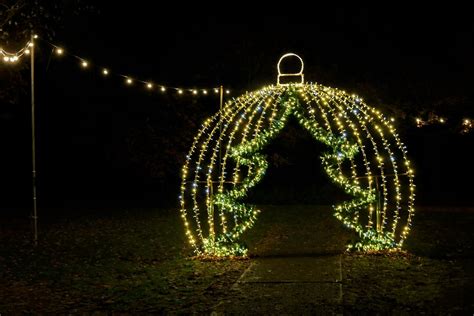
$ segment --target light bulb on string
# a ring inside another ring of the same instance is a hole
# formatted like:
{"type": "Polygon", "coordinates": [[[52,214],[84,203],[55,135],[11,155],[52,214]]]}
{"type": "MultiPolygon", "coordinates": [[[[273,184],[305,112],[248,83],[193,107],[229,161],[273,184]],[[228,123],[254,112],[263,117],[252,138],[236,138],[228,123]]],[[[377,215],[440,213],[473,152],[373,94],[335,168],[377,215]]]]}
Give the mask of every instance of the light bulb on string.
{"type": "Polygon", "coordinates": [[[55,51],[57,55],[61,55],[65,52],[64,51],[63,49],[58,47],[55,51]]]}
{"type": "Polygon", "coordinates": [[[83,60],[81,63],[81,65],[83,68],[87,68],[89,65],[87,61],[83,60]]]}
{"type": "Polygon", "coordinates": [[[109,73],[108,69],[104,68],[102,71],[102,74],[105,76],[107,76],[109,73]]]}

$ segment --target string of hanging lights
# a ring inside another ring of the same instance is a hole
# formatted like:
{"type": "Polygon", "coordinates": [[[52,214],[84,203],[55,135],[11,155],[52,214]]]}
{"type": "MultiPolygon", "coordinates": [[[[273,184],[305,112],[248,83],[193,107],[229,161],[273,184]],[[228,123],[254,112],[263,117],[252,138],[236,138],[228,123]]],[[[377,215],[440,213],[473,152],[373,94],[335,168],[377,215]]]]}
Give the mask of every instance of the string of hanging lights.
{"type": "MultiPolygon", "coordinates": [[[[131,75],[113,71],[107,67],[103,67],[92,62],[87,59],[70,52],[61,46],[50,42],[35,34],[23,47],[15,52],[10,52],[0,47],[0,59],[7,64],[14,64],[20,61],[26,55],[30,55],[32,46],[35,44],[33,40],[40,40],[51,47],[55,56],[60,57],[69,56],[76,59],[80,68],[85,70],[87,69],[96,68],[102,77],[117,76],[121,78],[126,86],[142,86],[148,91],[157,91],[161,93],[173,92],[179,96],[187,95],[196,96],[207,96],[213,94],[220,95],[220,87],[193,88],[185,87],[178,87],[162,83],[156,83],[149,80],[142,80],[131,75]]],[[[426,118],[419,117],[414,117],[412,121],[417,127],[421,128],[430,125],[446,125],[448,118],[435,114],[431,114],[426,118]]],[[[465,116],[458,125],[461,134],[467,134],[471,132],[473,128],[473,119],[465,116]]],[[[229,89],[222,90],[227,95],[231,94],[229,89]]]]}
{"type": "MultiPolygon", "coordinates": [[[[202,87],[198,88],[194,87],[178,87],[162,83],[158,83],[148,80],[143,80],[131,75],[113,71],[110,68],[97,65],[87,59],[68,51],[63,47],[50,42],[36,35],[34,35],[32,39],[25,44],[26,45],[16,52],[9,52],[0,47],[0,56],[6,64],[14,64],[18,62],[26,55],[30,55],[31,51],[31,47],[35,44],[33,40],[40,40],[51,47],[54,55],[58,57],[64,57],[68,56],[76,59],[80,68],[85,70],[95,68],[104,77],[116,76],[122,79],[125,85],[128,86],[140,85],[149,91],[157,91],[163,93],[173,91],[178,95],[207,96],[212,94],[219,95],[220,93],[220,87],[202,87]]],[[[230,94],[230,89],[224,89],[223,92],[228,95],[230,94]]]]}

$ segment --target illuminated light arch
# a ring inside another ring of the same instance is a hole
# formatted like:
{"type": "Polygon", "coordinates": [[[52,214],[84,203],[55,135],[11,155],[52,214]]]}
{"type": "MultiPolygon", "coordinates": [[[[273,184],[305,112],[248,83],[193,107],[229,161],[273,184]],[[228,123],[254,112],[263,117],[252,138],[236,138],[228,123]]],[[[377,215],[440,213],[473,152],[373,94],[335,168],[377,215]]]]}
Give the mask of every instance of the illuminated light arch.
{"type": "Polygon", "coordinates": [[[278,63],[278,84],[245,94],[227,102],[221,111],[206,120],[195,137],[182,170],[182,181],[179,199],[181,216],[184,221],[186,236],[198,255],[222,256],[239,256],[247,254],[247,249],[238,242],[242,233],[252,227],[259,212],[256,208],[241,201],[251,189],[263,178],[268,164],[261,150],[271,142],[285,126],[288,118],[292,115],[317,140],[330,148],[320,156],[325,171],[329,178],[354,198],[333,206],[335,217],[359,234],[359,240],[347,248],[368,251],[401,248],[409,232],[414,212],[414,174],[407,156],[406,147],[401,141],[391,120],[387,119],[380,111],[369,106],[359,97],[334,88],[326,87],[316,83],[304,83],[303,62],[297,54],[285,54],[278,63]],[[283,59],[294,55],[302,61],[300,73],[282,74],[279,67],[283,59]],[[280,84],[280,76],[301,76],[301,83],[280,84]]]}

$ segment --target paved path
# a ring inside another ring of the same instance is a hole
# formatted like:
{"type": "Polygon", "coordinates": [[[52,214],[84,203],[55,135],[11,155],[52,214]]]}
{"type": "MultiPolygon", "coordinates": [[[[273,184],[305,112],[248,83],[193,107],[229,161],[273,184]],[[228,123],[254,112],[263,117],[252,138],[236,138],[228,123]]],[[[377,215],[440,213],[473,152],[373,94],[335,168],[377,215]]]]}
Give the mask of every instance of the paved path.
{"type": "Polygon", "coordinates": [[[338,314],[342,300],[342,285],[341,256],[299,257],[280,257],[255,259],[249,267],[241,276],[232,288],[233,292],[230,299],[215,306],[215,312],[259,314],[292,314],[296,312],[300,314],[329,313],[338,314]]]}
{"type": "MultiPolygon", "coordinates": [[[[308,207],[282,207],[265,207],[255,230],[249,232],[246,239],[251,257],[249,266],[221,300],[215,302],[213,310],[217,314],[266,315],[363,314],[472,314],[473,272],[471,258],[458,262],[397,254],[376,256],[342,255],[346,245],[352,238],[331,215],[330,210],[308,207]],[[342,272],[341,259],[344,267],[342,272]]],[[[433,224],[446,225],[446,215],[433,215],[426,217],[424,226],[419,224],[415,228],[420,240],[410,241],[416,246],[433,250],[440,246],[432,240],[441,240],[445,229],[440,229],[437,237],[433,238],[433,224]],[[439,216],[434,222],[433,216],[439,216]]],[[[437,253],[448,253],[460,237],[465,247],[470,247],[471,234],[464,215],[457,218],[455,228],[462,227],[437,253]]],[[[453,249],[461,249],[466,254],[473,253],[458,246],[453,249]]],[[[418,223],[423,223],[423,213],[418,216],[418,223]]],[[[448,218],[456,217],[451,213],[448,218]]]]}
{"type": "Polygon", "coordinates": [[[336,314],[340,313],[342,298],[342,282],[341,259],[340,253],[344,250],[345,242],[340,236],[345,236],[336,220],[326,214],[315,209],[293,207],[289,211],[284,207],[265,208],[266,213],[262,215],[260,225],[266,228],[259,230],[264,233],[250,238],[250,251],[253,256],[252,263],[233,286],[226,301],[218,302],[214,309],[217,313],[244,314],[304,314],[325,313],[336,314]]]}

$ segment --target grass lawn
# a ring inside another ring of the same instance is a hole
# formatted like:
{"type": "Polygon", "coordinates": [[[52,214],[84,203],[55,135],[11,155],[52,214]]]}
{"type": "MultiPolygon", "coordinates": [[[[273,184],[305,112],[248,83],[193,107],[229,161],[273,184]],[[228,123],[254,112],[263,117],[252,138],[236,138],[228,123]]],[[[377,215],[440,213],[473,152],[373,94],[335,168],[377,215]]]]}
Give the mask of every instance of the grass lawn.
{"type": "MultiPolygon", "coordinates": [[[[176,210],[149,209],[145,210],[127,210],[101,211],[99,215],[92,212],[74,212],[41,221],[40,242],[36,248],[32,247],[28,227],[11,219],[0,219],[0,279],[3,287],[0,293],[0,314],[21,313],[88,313],[105,311],[163,313],[208,313],[220,302],[233,293],[229,289],[252,260],[199,261],[190,259],[192,252],[186,245],[181,221],[176,210]]],[[[344,254],[343,259],[343,308],[345,312],[375,311],[448,312],[473,312],[474,238],[474,213],[421,212],[416,215],[413,231],[406,243],[408,253],[389,255],[344,254]]],[[[345,244],[354,238],[353,234],[342,227],[327,208],[311,206],[263,206],[260,221],[243,237],[249,246],[251,256],[290,256],[330,254],[343,252],[345,244]]]]}
{"type": "Polygon", "coordinates": [[[34,251],[25,230],[23,236],[16,231],[10,232],[3,226],[0,253],[0,277],[3,286],[0,295],[0,313],[18,312],[53,313],[104,311],[152,312],[173,311],[207,311],[212,304],[215,296],[222,295],[227,287],[237,278],[249,262],[242,260],[208,262],[188,259],[192,251],[186,245],[178,213],[171,210],[121,210],[102,215],[89,214],[42,224],[40,245],[34,251]]]}

